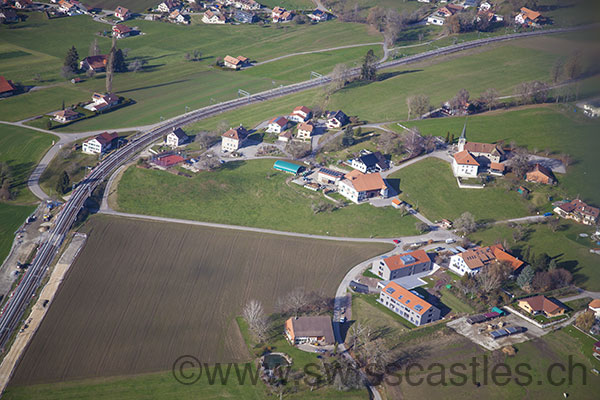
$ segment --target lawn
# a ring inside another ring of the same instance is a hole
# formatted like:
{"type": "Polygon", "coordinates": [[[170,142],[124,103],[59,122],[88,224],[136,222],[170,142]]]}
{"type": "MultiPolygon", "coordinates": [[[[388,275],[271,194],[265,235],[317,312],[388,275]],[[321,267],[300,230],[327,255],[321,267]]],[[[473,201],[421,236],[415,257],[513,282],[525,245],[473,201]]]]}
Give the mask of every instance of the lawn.
{"type": "Polygon", "coordinates": [[[0,202],[0,266],[9,253],[14,239],[15,239],[15,231],[24,223],[26,218],[35,210],[35,206],[15,205],[0,202]]]}
{"type": "Polygon", "coordinates": [[[329,202],[322,195],[284,181],[291,176],[272,169],[273,160],[254,160],[254,161],[228,163],[215,172],[201,172],[190,178],[172,175],[168,172],[130,167],[124,174],[118,186],[118,210],[126,212],[266,228],[295,232],[337,236],[360,237],[390,237],[415,234],[415,218],[411,216],[401,217],[399,212],[391,207],[377,208],[368,204],[352,205],[330,212],[314,214],[310,205],[320,202],[329,202]]]}
{"type": "Polygon", "coordinates": [[[519,217],[527,215],[526,200],[522,199],[515,190],[511,192],[502,187],[489,186],[480,190],[459,189],[452,172],[450,164],[436,158],[427,158],[391,174],[387,179],[399,179],[400,198],[416,208],[431,220],[438,220],[445,218],[452,220],[458,217],[464,212],[468,211],[478,220],[501,220],[519,217]]]}
{"type": "MultiPolygon", "coordinates": [[[[562,153],[568,154],[576,160],[569,168],[566,175],[557,175],[559,182],[559,189],[563,189],[573,197],[579,195],[582,199],[596,205],[600,205],[600,186],[589,182],[600,182],[600,160],[592,143],[597,143],[597,133],[600,129],[600,121],[584,117],[580,112],[574,112],[572,107],[549,105],[516,110],[492,113],[469,117],[467,125],[467,140],[491,143],[502,141],[507,144],[514,141],[518,146],[526,147],[531,151],[546,151],[552,155],[557,156],[562,153]]],[[[448,131],[458,137],[465,122],[464,118],[445,118],[410,122],[412,126],[416,126],[425,134],[445,136],[448,131]]]]}
{"type": "Polygon", "coordinates": [[[44,154],[49,148],[55,138],[54,136],[24,128],[1,124],[0,127],[0,162],[4,162],[9,165],[12,177],[11,190],[14,196],[12,203],[31,203],[37,200],[27,188],[27,181],[29,176],[44,154]]]}
{"type": "Polygon", "coordinates": [[[383,337],[389,342],[394,342],[398,335],[406,332],[415,326],[384,306],[376,302],[378,295],[372,295],[354,294],[352,297],[352,319],[358,323],[369,326],[376,332],[380,332],[383,337]]]}
{"type": "Polygon", "coordinates": [[[589,290],[600,291],[600,271],[598,267],[600,260],[600,256],[589,252],[589,240],[585,243],[583,238],[579,238],[578,234],[584,232],[589,234],[593,233],[594,228],[562,220],[562,224],[558,232],[553,232],[546,224],[535,224],[527,226],[525,239],[515,244],[512,235],[512,229],[505,225],[497,225],[470,235],[471,240],[487,245],[506,239],[518,252],[527,246],[531,246],[531,251],[536,254],[546,253],[550,256],[557,259],[557,263],[559,267],[568,269],[573,275],[575,285],[589,290]]]}
{"type": "Polygon", "coordinates": [[[469,314],[475,311],[470,305],[466,303],[455,295],[452,291],[446,288],[442,288],[440,291],[441,295],[440,300],[443,304],[450,308],[453,312],[458,313],[464,313],[469,314]]]}

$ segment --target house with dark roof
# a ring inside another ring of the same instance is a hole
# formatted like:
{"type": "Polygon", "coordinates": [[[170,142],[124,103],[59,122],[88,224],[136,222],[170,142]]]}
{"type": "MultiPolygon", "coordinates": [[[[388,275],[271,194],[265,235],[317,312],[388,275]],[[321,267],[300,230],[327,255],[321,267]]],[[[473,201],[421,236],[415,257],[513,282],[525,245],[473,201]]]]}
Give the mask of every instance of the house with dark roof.
{"type": "Polygon", "coordinates": [[[541,295],[531,297],[527,298],[518,300],[518,306],[522,309],[533,315],[543,314],[545,316],[549,318],[555,317],[564,314],[566,310],[563,306],[552,300],[542,295],[541,295]]]}
{"type": "Polygon", "coordinates": [[[327,117],[327,121],[326,125],[328,129],[336,128],[340,128],[349,122],[349,118],[348,117],[343,111],[339,110],[334,112],[330,112],[328,116],[327,117]]]}
{"type": "Polygon", "coordinates": [[[440,309],[431,304],[427,301],[417,292],[413,290],[408,290],[395,282],[390,281],[381,291],[377,301],[406,320],[417,326],[419,326],[439,320],[441,316],[440,309]]]}
{"type": "Polygon", "coordinates": [[[166,140],[166,145],[172,147],[170,148],[175,148],[183,145],[188,143],[190,139],[188,135],[180,128],[173,128],[171,132],[167,135],[166,140]]]}
{"type": "Polygon", "coordinates": [[[14,94],[17,88],[13,85],[12,81],[8,80],[3,76],[0,76],[0,97],[6,97],[10,96],[14,94]]]}
{"type": "Polygon", "coordinates": [[[317,181],[323,184],[337,184],[340,180],[344,178],[344,173],[342,172],[326,168],[319,168],[317,175],[317,181]]]}
{"type": "Polygon", "coordinates": [[[590,206],[579,199],[575,199],[571,201],[563,203],[554,208],[554,212],[563,218],[572,219],[578,222],[588,225],[595,225],[599,219],[600,209],[590,206]]]}
{"type": "Polygon", "coordinates": [[[363,173],[379,172],[387,170],[389,168],[389,164],[387,160],[381,153],[382,152],[376,151],[378,152],[364,154],[356,158],[351,161],[351,167],[363,173]]]}
{"type": "Polygon", "coordinates": [[[331,345],[335,343],[335,338],[333,332],[332,322],[330,316],[304,316],[302,317],[293,317],[286,320],[284,332],[286,337],[292,345],[306,344],[331,345]]]}
{"type": "Polygon", "coordinates": [[[544,184],[549,185],[555,184],[556,182],[555,176],[551,170],[538,163],[536,163],[531,171],[527,172],[525,177],[527,182],[531,182],[544,184]]]}
{"type": "Polygon", "coordinates": [[[394,255],[377,260],[372,263],[371,272],[376,275],[387,281],[424,272],[431,271],[433,267],[433,264],[430,258],[424,250],[418,250],[416,251],[394,255]]]}
{"type": "Polygon", "coordinates": [[[221,145],[222,151],[236,151],[243,146],[244,143],[248,136],[248,131],[241,125],[237,128],[229,130],[222,135],[222,143],[221,145]]]}
{"type": "Polygon", "coordinates": [[[466,274],[474,275],[480,272],[487,266],[497,263],[504,262],[510,265],[514,275],[525,263],[507,252],[501,244],[494,245],[485,247],[478,247],[461,252],[450,257],[449,268],[452,271],[462,276],[466,274]]]}
{"type": "Polygon", "coordinates": [[[250,24],[256,22],[258,18],[256,16],[253,12],[241,10],[242,9],[238,10],[235,10],[233,14],[233,18],[236,22],[243,23],[248,23],[250,24]]]}
{"type": "Polygon", "coordinates": [[[19,18],[16,12],[12,9],[0,9],[0,23],[7,23],[18,22],[19,18]]]}
{"type": "Polygon", "coordinates": [[[312,21],[319,22],[327,21],[330,17],[330,14],[326,12],[319,9],[315,9],[312,13],[308,14],[308,19],[309,17],[312,21]]]}

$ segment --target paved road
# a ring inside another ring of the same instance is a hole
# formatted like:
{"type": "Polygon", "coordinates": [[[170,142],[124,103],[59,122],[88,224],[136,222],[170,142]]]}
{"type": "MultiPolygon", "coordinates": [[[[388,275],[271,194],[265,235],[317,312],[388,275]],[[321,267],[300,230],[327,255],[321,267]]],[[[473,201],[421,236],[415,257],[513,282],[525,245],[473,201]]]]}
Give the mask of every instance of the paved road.
{"type": "Polygon", "coordinates": [[[594,299],[600,299],[600,292],[593,292],[580,289],[579,288],[580,293],[576,295],[568,296],[569,297],[560,298],[559,301],[563,302],[563,303],[579,299],[588,297],[594,299]]]}

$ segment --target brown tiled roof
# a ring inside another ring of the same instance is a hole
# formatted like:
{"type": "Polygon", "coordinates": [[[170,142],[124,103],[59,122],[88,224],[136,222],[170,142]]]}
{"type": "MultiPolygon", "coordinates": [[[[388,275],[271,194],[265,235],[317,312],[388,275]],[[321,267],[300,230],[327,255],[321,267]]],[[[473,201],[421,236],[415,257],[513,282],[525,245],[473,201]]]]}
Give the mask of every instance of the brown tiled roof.
{"type": "Polygon", "coordinates": [[[59,111],[55,113],[54,112],[54,116],[59,117],[73,117],[78,115],[80,114],[70,109],[66,109],[64,110],[59,111]]]}
{"type": "Polygon", "coordinates": [[[98,55],[94,56],[90,56],[85,58],[84,60],[91,68],[96,69],[105,68],[107,64],[108,56],[109,55],[98,55]]]}
{"type": "Polygon", "coordinates": [[[454,158],[459,165],[474,165],[479,166],[479,164],[471,155],[468,151],[464,150],[462,151],[454,154],[454,158]]]}
{"type": "Polygon", "coordinates": [[[293,114],[295,114],[300,111],[306,114],[309,114],[311,111],[312,110],[305,106],[299,106],[295,108],[294,107],[293,114]]]}
{"type": "Polygon", "coordinates": [[[560,205],[559,208],[568,213],[574,212],[578,212],[585,215],[589,215],[595,218],[599,217],[600,211],[599,209],[588,205],[579,199],[575,199],[570,202],[566,203],[560,205]]]}
{"type": "Polygon", "coordinates": [[[416,251],[395,255],[385,258],[383,261],[388,267],[391,271],[396,270],[414,265],[423,263],[431,261],[425,250],[418,250],[416,251]],[[404,263],[409,258],[405,256],[410,256],[415,260],[410,262],[404,263]]]}
{"type": "Polygon", "coordinates": [[[129,26],[122,24],[117,24],[112,27],[114,32],[121,33],[121,34],[131,32],[132,30],[129,26]]]}
{"type": "Polygon", "coordinates": [[[240,55],[240,56],[237,57],[238,60],[242,62],[247,62],[248,60],[248,58],[240,55]]]}
{"type": "Polygon", "coordinates": [[[490,163],[490,167],[492,170],[496,170],[503,171],[505,170],[505,165],[501,163],[492,162],[490,163]]]}
{"type": "Polygon", "coordinates": [[[477,269],[490,264],[496,261],[509,261],[514,271],[521,267],[524,263],[520,260],[507,253],[500,244],[496,244],[496,245],[468,250],[460,254],[467,266],[471,269],[477,269]]]}
{"type": "Polygon", "coordinates": [[[292,138],[292,135],[290,131],[288,130],[286,131],[285,131],[279,134],[280,137],[284,137],[290,139],[292,138]]]}
{"type": "Polygon", "coordinates": [[[234,129],[230,129],[221,136],[238,140],[242,140],[246,138],[247,134],[247,133],[246,129],[242,126],[239,127],[234,129]]]}
{"type": "Polygon", "coordinates": [[[519,300],[528,303],[532,310],[536,312],[543,311],[548,314],[553,314],[563,308],[563,307],[555,303],[549,299],[542,295],[531,297],[524,299],[519,300]]]}
{"type": "Polygon", "coordinates": [[[224,59],[225,62],[235,65],[239,64],[242,61],[237,58],[227,55],[224,59]]]}
{"type": "Polygon", "coordinates": [[[120,6],[118,6],[115,11],[115,13],[120,13],[118,14],[124,15],[130,12],[129,11],[127,8],[120,6]]]}
{"type": "Polygon", "coordinates": [[[600,299],[594,299],[589,303],[588,307],[593,308],[600,308],[600,299]]]}
{"type": "Polygon", "coordinates": [[[301,130],[311,132],[314,130],[314,126],[312,124],[308,123],[301,123],[298,128],[298,130],[301,130]]]}
{"type": "Polygon", "coordinates": [[[503,150],[498,147],[498,146],[494,144],[484,143],[471,142],[467,142],[464,147],[464,149],[472,153],[483,153],[496,154],[500,155],[503,154],[503,150]]]}
{"type": "MultiPolygon", "coordinates": [[[[362,174],[350,180],[353,186],[358,192],[378,190],[386,189],[386,185],[379,173],[371,173],[369,174],[362,174]]],[[[348,176],[349,174],[345,175],[348,176]]]]}
{"type": "Polygon", "coordinates": [[[15,90],[15,88],[12,83],[12,82],[6,79],[2,76],[0,76],[0,93],[10,92],[15,90]]]}
{"type": "Polygon", "coordinates": [[[324,337],[326,342],[331,343],[335,341],[333,333],[332,322],[330,316],[304,316],[306,317],[291,318],[294,335],[296,337],[316,337],[320,336],[324,337]]]}
{"type": "Polygon", "coordinates": [[[274,123],[280,126],[280,127],[284,127],[289,122],[285,117],[279,116],[277,117],[275,117],[269,121],[269,124],[274,123]]]}
{"type": "Polygon", "coordinates": [[[541,15],[539,12],[535,11],[534,11],[525,7],[522,7],[520,10],[522,15],[526,18],[532,20],[530,21],[534,21],[540,17],[541,15]]]}

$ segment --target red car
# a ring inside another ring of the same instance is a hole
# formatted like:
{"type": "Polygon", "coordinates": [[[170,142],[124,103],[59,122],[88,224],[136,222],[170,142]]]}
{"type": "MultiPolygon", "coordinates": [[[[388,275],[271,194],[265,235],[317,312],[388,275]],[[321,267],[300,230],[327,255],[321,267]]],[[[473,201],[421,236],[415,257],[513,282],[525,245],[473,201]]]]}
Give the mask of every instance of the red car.
{"type": "Polygon", "coordinates": [[[394,239],[393,242],[396,244],[398,244],[402,241],[398,239],[394,239]]]}

